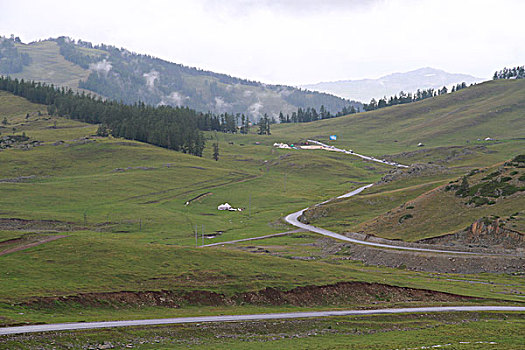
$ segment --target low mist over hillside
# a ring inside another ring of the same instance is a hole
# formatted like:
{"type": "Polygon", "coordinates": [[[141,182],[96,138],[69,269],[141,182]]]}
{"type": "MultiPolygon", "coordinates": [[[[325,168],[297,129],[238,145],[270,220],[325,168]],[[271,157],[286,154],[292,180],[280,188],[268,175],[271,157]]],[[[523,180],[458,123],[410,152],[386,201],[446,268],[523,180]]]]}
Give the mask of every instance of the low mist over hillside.
{"type": "Polygon", "coordinates": [[[453,84],[464,82],[468,84],[479,82],[487,79],[478,78],[464,74],[456,74],[448,73],[442,70],[427,67],[404,73],[395,73],[381,77],[377,79],[345,80],[304,85],[303,87],[307,89],[319,91],[336,95],[344,98],[367,102],[373,98],[377,99],[386,96],[391,96],[401,91],[408,92],[413,92],[418,89],[439,88],[453,84]]]}
{"type": "Polygon", "coordinates": [[[15,77],[83,89],[101,96],[131,104],[140,101],[153,105],[187,106],[202,112],[227,113],[243,113],[255,121],[265,114],[276,117],[281,112],[290,114],[300,108],[312,107],[318,109],[322,106],[333,114],[347,107],[361,107],[360,103],[350,101],[329,94],[309,91],[283,85],[270,85],[169,62],[147,55],[137,54],[122,48],[106,45],[95,45],[80,40],[76,41],[66,37],[61,38],[24,44],[17,38],[2,38],[0,58],[7,64],[0,65],[0,74],[5,74],[15,77]]]}

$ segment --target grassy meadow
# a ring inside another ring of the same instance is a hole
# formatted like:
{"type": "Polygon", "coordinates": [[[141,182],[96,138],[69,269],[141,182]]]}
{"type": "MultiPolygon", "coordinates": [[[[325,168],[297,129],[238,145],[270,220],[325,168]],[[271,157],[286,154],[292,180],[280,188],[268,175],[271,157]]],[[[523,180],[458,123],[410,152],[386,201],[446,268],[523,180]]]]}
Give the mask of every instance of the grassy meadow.
{"type": "Polygon", "coordinates": [[[22,53],[28,54],[32,60],[31,64],[24,67],[23,72],[11,75],[20,79],[39,81],[60,86],[67,86],[73,88],[78,88],[78,84],[80,80],[85,80],[88,76],[90,71],[68,61],[59,53],[59,47],[57,43],[52,41],[43,41],[27,44],[17,44],[17,49],[22,53]]]}
{"type": "MultiPolygon", "coordinates": [[[[0,136],[23,133],[42,144],[33,148],[0,150],[0,219],[24,219],[35,223],[29,228],[11,228],[5,223],[0,228],[0,242],[26,235],[64,235],[68,237],[0,256],[0,323],[4,324],[153,317],[201,314],[254,312],[254,307],[199,308],[193,307],[178,309],[128,307],[123,309],[105,308],[80,309],[69,304],[40,309],[22,305],[33,297],[70,295],[92,292],[165,290],[208,290],[223,293],[259,290],[268,287],[287,289],[297,286],[330,284],[342,281],[363,281],[448,292],[488,299],[488,303],[500,302],[521,303],[524,285],[521,277],[508,274],[444,275],[365,265],[354,261],[305,260],[220,248],[196,248],[195,229],[208,235],[196,243],[213,243],[288,231],[292,228],[281,220],[284,215],[381,179],[392,167],[333,152],[274,149],[271,144],[283,141],[293,143],[314,137],[325,141],[336,129],[341,141],[337,144],[357,152],[378,156],[388,153],[400,162],[439,160],[450,155],[449,147],[456,146],[460,151],[477,145],[481,147],[447,160],[448,172],[409,179],[372,188],[357,197],[346,201],[349,214],[338,213],[322,219],[321,224],[332,229],[350,228],[365,222],[456,178],[473,167],[487,166],[509,159],[525,145],[519,107],[522,102],[522,81],[488,83],[430,100],[383,110],[301,125],[272,125],[272,136],[205,133],[209,141],[202,158],[192,156],[129,140],[93,137],[97,126],[46,115],[46,107],[0,92],[0,120],[7,119],[0,136]],[[220,212],[216,207],[225,201],[244,210],[239,212],[220,212]],[[474,140],[492,129],[497,142],[489,143],[474,140]],[[210,143],[218,139],[220,151],[219,161],[213,161],[210,143]],[[405,154],[416,150],[419,140],[428,145],[424,152],[405,154]],[[482,282],[472,289],[471,279],[482,282]],[[470,116],[471,128],[466,128],[470,116]]],[[[269,239],[271,245],[292,247],[302,255],[315,237],[310,233],[269,239]]],[[[316,346],[307,339],[298,346],[316,346]]],[[[283,307],[267,307],[267,311],[280,311],[283,307]]]]}

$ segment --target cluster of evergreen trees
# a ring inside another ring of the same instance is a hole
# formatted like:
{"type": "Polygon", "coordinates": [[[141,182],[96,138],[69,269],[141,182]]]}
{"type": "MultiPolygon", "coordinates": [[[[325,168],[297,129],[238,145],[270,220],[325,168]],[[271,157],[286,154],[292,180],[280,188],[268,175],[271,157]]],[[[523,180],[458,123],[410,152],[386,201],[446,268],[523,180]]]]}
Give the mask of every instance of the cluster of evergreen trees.
{"type": "MultiPolygon", "coordinates": [[[[415,93],[406,93],[402,91],[399,94],[399,96],[395,95],[388,98],[385,97],[376,101],[373,97],[369,104],[363,104],[364,111],[369,111],[391,106],[396,105],[410,103],[419,101],[448,93],[448,89],[445,85],[443,88],[436,90],[432,88],[422,90],[418,89],[415,93]]],[[[459,90],[468,86],[464,82],[459,84],[452,88],[452,92],[459,90]]]]}
{"type": "MultiPolygon", "coordinates": [[[[278,110],[278,104],[260,99],[260,94],[272,94],[283,102],[302,108],[323,106],[333,113],[349,105],[359,108],[361,104],[324,93],[304,90],[282,85],[270,85],[169,62],[146,55],[136,54],[125,49],[103,44],[97,45],[81,40],[76,41],[67,37],[48,39],[57,43],[60,53],[65,59],[91,71],[87,78],[79,82],[79,87],[110,99],[132,104],[141,101],[150,105],[170,105],[177,106],[184,105],[201,112],[211,111],[215,113],[244,113],[247,117],[257,120],[257,115],[252,111],[255,104],[262,103],[261,113],[276,114],[278,110]]],[[[30,64],[30,56],[20,53],[15,44],[21,42],[19,38],[10,38],[0,38],[0,74],[12,74],[21,72],[24,65],[30,64]]]]}
{"type": "Polygon", "coordinates": [[[297,112],[293,112],[291,116],[288,113],[285,117],[281,111],[279,117],[279,123],[301,123],[333,118],[355,113],[359,113],[359,106],[357,109],[352,105],[348,106],[344,106],[343,109],[335,114],[330,113],[322,104],[319,111],[319,112],[314,108],[307,107],[306,109],[298,108],[297,112]]]}
{"type": "Polygon", "coordinates": [[[0,77],[0,90],[8,91],[36,103],[48,105],[48,112],[53,115],[65,116],[85,122],[101,124],[115,136],[144,142],[194,155],[201,156],[205,145],[204,137],[198,126],[199,120],[202,115],[188,108],[176,108],[167,106],[153,107],[140,103],[129,105],[113,101],[105,101],[90,95],[74,93],[71,89],[59,88],[49,85],[4,77],[0,77]]]}
{"type": "Polygon", "coordinates": [[[249,130],[249,120],[244,114],[236,113],[238,114],[225,113],[218,115],[213,114],[209,112],[205,114],[200,114],[198,120],[198,126],[200,130],[207,131],[215,131],[229,133],[235,133],[239,132],[243,134],[247,134],[249,130]]]}
{"type": "MultiPolygon", "coordinates": [[[[327,110],[337,111],[349,104],[359,107],[360,103],[349,101],[325,93],[308,91],[281,85],[270,85],[169,62],[146,55],[141,55],[109,45],[96,45],[80,40],[76,42],[64,36],[53,40],[57,43],[64,58],[87,69],[92,66],[92,71],[87,78],[79,83],[80,88],[92,91],[103,96],[129,104],[143,101],[147,104],[156,105],[160,104],[185,105],[202,112],[211,111],[215,113],[232,112],[240,112],[250,116],[250,107],[259,101],[258,94],[266,92],[272,92],[286,102],[297,107],[319,106],[324,105],[327,110]],[[109,70],[93,69],[98,64],[106,64],[109,70]],[[152,73],[156,76],[150,83],[145,77],[152,73]],[[173,91],[177,91],[177,98],[172,97],[173,91]],[[221,100],[223,104],[217,104],[217,98],[221,100]],[[99,51],[89,51],[95,48],[99,51]]],[[[263,112],[276,113],[273,106],[267,105],[263,102],[263,112]]]]}
{"type": "MultiPolygon", "coordinates": [[[[101,60],[101,57],[97,55],[87,55],[76,49],[74,42],[70,38],[64,37],[60,37],[55,40],[59,46],[59,51],[62,56],[67,60],[80,66],[85,69],[89,69],[89,65],[101,60]]],[[[85,47],[92,48],[92,43],[86,43],[85,47]]],[[[85,42],[79,41],[80,44],[85,42]]]]}
{"type": "Polygon", "coordinates": [[[468,87],[466,83],[464,82],[460,83],[462,84],[458,84],[452,87],[451,92],[453,92],[458,91],[467,87],[468,87]]]}
{"type": "Polygon", "coordinates": [[[494,80],[505,79],[524,79],[525,77],[525,66],[517,66],[519,67],[507,68],[505,67],[504,69],[495,72],[493,78],[494,80]]]}
{"type": "Polygon", "coordinates": [[[275,120],[269,118],[267,114],[263,114],[265,115],[259,120],[258,125],[259,126],[258,133],[260,135],[271,135],[270,128],[270,124],[275,123],[275,120]]]}
{"type": "Polygon", "coordinates": [[[9,74],[18,73],[23,70],[23,66],[31,64],[31,59],[28,54],[22,53],[19,52],[15,45],[15,42],[20,42],[20,39],[17,37],[11,36],[11,38],[0,37],[0,73],[9,74]]]}

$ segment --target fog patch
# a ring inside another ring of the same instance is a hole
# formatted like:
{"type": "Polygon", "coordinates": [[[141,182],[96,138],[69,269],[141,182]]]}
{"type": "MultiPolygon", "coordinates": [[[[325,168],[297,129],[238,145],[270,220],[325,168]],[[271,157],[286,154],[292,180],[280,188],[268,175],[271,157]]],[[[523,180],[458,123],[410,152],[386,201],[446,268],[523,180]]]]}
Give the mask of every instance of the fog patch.
{"type": "Polygon", "coordinates": [[[166,96],[164,96],[159,104],[160,105],[166,105],[175,106],[179,107],[184,105],[187,100],[189,100],[189,98],[190,97],[181,95],[179,92],[173,91],[170,95],[166,96]]]}
{"type": "Polygon", "coordinates": [[[248,107],[248,113],[252,116],[257,118],[261,116],[261,112],[259,111],[263,108],[263,104],[259,101],[254,103],[248,107]]]}
{"type": "Polygon", "coordinates": [[[252,96],[254,92],[250,90],[246,90],[243,92],[243,96],[245,97],[249,97],[252,96]]]}
{"type": "Polygon", "coordinates": [[[156,81],[159,77],[159,73],[157,71],[153,70],[152,71],[148,73],[144,73],[143,76],[144,77],[146,81],[146,85],[151,89],[155,88],[154,87],[155,79],[156,81]]]}
{"type": "Polygon", "coordinates": [[[279,89],[278,93],[281,97],[285,97],[290,96],[293,92],[292,90],[287,88],[284,88],[280,90],[279,89]]]}
{"type": "Polygon", "coordinates": [[[232,106],[231,104],[226,102],[220,97],[215,97],[215,109],[219,112],[223,112],[227,110],[232,106]]]}
{"type": "Polygon", "coordinates": [[[109,62],[105,59],[103,59],[103,60],[96,63],[93,63],[89,65],[89,69],[98,73],[103,73],[101,74],[107,75],[111,69],[112,67],[111,63],[109,62]]]}

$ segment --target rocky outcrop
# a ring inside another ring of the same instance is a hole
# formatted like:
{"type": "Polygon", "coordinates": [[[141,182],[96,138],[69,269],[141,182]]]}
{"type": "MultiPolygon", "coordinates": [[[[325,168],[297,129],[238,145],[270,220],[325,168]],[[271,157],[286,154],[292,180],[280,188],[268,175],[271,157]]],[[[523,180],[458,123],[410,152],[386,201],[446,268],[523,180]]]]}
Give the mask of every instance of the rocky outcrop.
{"type": "Polygon", "coordinates": [[[0,137],[0,150],[5,149],[13,148],[27,150],[37,146],[41,146],[42,142],[34,140],[30,140],[28,136],[22,135],[6,135],[0,137]]]}
{"type": "Polygon", "coordinates": [[[490,248],[499,247],[506,249],[525,249],[525,234],[504,227],[504,222],[500,219],[490,220],[483,218],[476,221],[465,230],[452,234],[425,239],[417,243],[452,245],[466,245],[474,247],[486,247],[490,248]]]}

